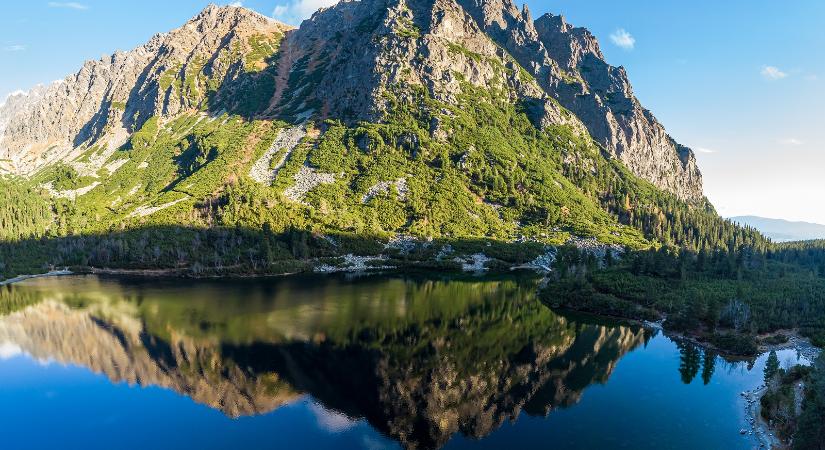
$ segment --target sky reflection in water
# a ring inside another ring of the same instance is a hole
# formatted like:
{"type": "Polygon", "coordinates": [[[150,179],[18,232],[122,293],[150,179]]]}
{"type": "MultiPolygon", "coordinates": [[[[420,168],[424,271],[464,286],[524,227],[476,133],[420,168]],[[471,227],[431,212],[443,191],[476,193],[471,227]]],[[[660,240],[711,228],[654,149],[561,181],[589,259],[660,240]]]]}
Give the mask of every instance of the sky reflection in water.
{"type": "MultiPolygon", "coordinates": [[[[533,297],[537,281],[531,277],[443,279],[422,277],[297,277],[267,281],[207,282],[74,277],[36,280],[0,290],[0,422],[6,448],[503,448],[545,447],[578,449],[599,448],[750,448],[750,442],[738,434],[746,419],[740,392],[760,384],[763,357],[748,371],[748,363],[729,363],[635,326],[553,313],[533,297]]],[[[779,360],[797,360],[793,352],[782,352],[779,360]]]]}

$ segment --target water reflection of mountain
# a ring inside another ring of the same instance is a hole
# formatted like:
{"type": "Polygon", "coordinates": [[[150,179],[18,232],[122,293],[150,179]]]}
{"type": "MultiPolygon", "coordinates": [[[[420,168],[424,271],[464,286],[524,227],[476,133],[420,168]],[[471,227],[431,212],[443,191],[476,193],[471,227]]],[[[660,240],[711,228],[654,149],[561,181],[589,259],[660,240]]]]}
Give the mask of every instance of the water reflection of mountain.
{"type": "Polygon", "coordinates": [[[34,282],[0,292],[0,304],[14,305],[0,320],[0,343],[12,343],[36,358],[84,366],[117,382],[166,387],[234,417],[266,413],[307,393],[326,407],[355,418],[365,418],[372,426],[409,448],[439,448],[456,432],[482,438],[522,412],[542,416],[557,408],[575,404],[589,384],[606,382],[619,358],[651,337],[640,328],[579,322],[553,313],[533,298],[535,287],[532,280],[449,281],[386,279],[346,282],[336,279],[298,279],[273,283],[159,285],[119,282],[88,277],[34,282]]]}

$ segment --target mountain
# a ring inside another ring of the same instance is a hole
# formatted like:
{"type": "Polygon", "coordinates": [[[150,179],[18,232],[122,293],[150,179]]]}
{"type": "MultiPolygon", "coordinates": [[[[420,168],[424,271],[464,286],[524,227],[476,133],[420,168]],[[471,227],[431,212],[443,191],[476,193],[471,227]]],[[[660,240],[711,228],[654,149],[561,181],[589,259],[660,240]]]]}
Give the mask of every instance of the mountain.
{"type": "Polygon", "coordinates": [[[805,222],[796,222],[779,219],[773,219],[754,216],[740,216],[730,218],[730,220],[743,226],[755,228],[776,242],[803,241],[808,240],[825,239],[825,225],[805,222]]]}
{"type": "Polygon", "coordinates": [[[80,156],[80,150],[95,145],[108,149],[99,159],[119,146],[150,117],[172,118],[187,110],[202,109],[210,94],[226,99],[234,93],[225,81],[242,78],[237,56],[243,55],[245,70],[263,68],[282,42],[285,48],[273,71],[281,74],[266,93],[269,107],[259,112],[297,117],[302,114],[379,121],[384,111],[381,96],[392,84],[413,82],[429,88],[434,96],[448,101],[459,91],[458,73],[477,86],[491,86],[503,81],[512,96],[529,103],[539,125],[580,123],[562,111],[568,109],[581,119],[591,135],[639,176],[692,202],[702,200],[702,181],[692,152],[673,141],[650,113],[634,98],[625,70],[607,65],[595,39],[586,29],[570,27],[561,16],[546,15],[533,22],[528,11],[518,11],[510,0],[478,1],[406,1],[366,0],[343,3],[316,15],[284,39],[289,27],[241,8],[210,6],[182,28],[155,37],[139,48],[85,64],[78,73],[62,81],[11,97],[0,111],[1,149],[11,172],[28,174],[52,162],[80,156]],[[496,63],[528,70],[526,80],[510,73],[506,80],[497,80],[496,63]],[[368,31],[385,39],[394,36],[393,45],[379,46],[361,34],[368,31]],[[309,67],[314,77],[287,76],[309,67]],[[418,33],[420,39],[407,39],[418,33]]]}
{"type": "Polygon", "coordinates": [[[203,245],[218,245],[199,230],[221,230],[236,237],[207,253],[214,268],[268,265],[275,259],[339,255],[341,238],[328,240],[336,249],[319,251],[321,237],[344,233],[384,243],[400,234],[420,239],[490,239],[501,242],[534,241],[556,245],[581,237],[637,248],[659,241],[695,248],[759,241],[762,237],[721,220],[702,194],[702,180],[692,151],[674,141],[635,97],[624,68],[609,66],[592,34],[548,13],[535,21],[510,0],[361,0],[343,2],[319,11],[295,29],[243,8],[210,6],[180,28],[155,37],[137,49],[88,63],[66,80],[9,98],[0,109],[0,166],[13,201],[0,206],[1,237],[20,238],[93,236],[118,240],[118,250],[100,248],[101,240],[66,241],[41,264],[88,264],[78,246],[112,264],[136,246],[148,253],[129,265],[203,266],[203,245]],[[158,242],[130,232],[168,227],[196,230],[197,246],[165,237],[158,242]],[[279,236],[264,256],[259,246],[235,248],[255,233],[279,236]],[[296,238],[295,229],[311,232],[310,238],[296,238]]]}
{"type": "MultiPolygon", "coordinates": [[[[12,95],[0,109],[0,159],[6,160],[6,170],[16,174],[29,175],[57,161],[74,162],[89,148],[100,150],[83,166],[83,173],[94,174],[150,117],[171,118],[186,112],[199,109],[219,81],[236,77],[239,70],[239,58],[244,55],[243,68],[254,71],[274,49],[289,27],[247,10],[239,8],[218,8],[213,6],[208,8],[184,26],[169,33],[156,35],[144,45],[128,52],[119,52],[98,61],[87,61],[76,74],[47,86],[39,86],[27,93],[12,95]]],[[[231,88],[221,91],[230,96],[231,88]]]]}

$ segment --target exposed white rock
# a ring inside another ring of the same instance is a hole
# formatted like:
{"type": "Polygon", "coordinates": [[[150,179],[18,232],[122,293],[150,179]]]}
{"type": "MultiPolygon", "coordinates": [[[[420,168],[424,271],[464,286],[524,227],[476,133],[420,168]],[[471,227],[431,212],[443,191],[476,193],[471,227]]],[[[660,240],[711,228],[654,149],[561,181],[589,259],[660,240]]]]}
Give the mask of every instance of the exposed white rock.
{"type": "Polygon", "coordinates": [[[414,250],[420,245],[429,245],[429,243],[422,243],[416,238],[412,236],[396,235],[389,240],[389,242],[385,245],[385,249],[391,249],[398,250],[402,254],[408,254],[414,250]]]}
{"type": "Polygon", "coordinates": [[[41,185],[42,188],[48,191],[51,196],[55,198],[64,198],[68,199],[73,200],[88,193],[101,184],[98,180],[89,185],[79,189],[71,190],[57,191],[53,186],[51,182],[41,185]]]}
{"type": "Polygon", "coordinates": [[[145,217],[153,214],[160,211],[171,207],[175,205],[188,199],[188,196],[172,201],[162,205],[156,206],[143,205],[135,209],[128,217],[145,217]]]}
{"type": "Polygon", "coordinates": [[[307,132],[304,126],[297,126],[288,128],[281,130],[267,151],[255,162],[250,171],[249,175],[253,180],[266,185],[271,185],[274,181],[278,172],[290,157],[293,151],[307,134],[307,132]],[[273,167],[272,163],[273,159],[281,150],[285,150],[273,167]]]}
{"type": "Polygon", "coordinates": [[[462,270],[466,272],[482,272],[487,270],[486,265],[491,259],[481,252],[476,254],[472,255],[468,258],[453,258],[456,263],[462,264],[462,270]]]}
{"type": "Polygon", "coordinates": [[[128,157],[122,159],[118,159],[108,164],[104,167],[109,173],[109,174],[113,174],[121,167],[129,161],[128,157]]]}
{"type": "Polygon", "coordinates": [[[304,165],[296,175],[294,175],[295,184],[284,191],[284,195],[293,202],[302,202],[307,193],[316,187],[322,184],[331,184],[335,182],[336,178],[336,174],[323,173],[319,172],[315,169],[308,166],[304,165]]]}
{"type": "Polygon", "coordinates": [[[362,203],[367,203],[379,194],[388,194],[393,185],[398,195],[398,200],[405,201],[407,196],[408,190],[406,178],[400,178],[394,181],[384,181],[377,183],[369,188],[366,194],[362,195],[362,203]]]}
{"type": "Polygon", "coordinates": [[[520,268],[530,269],[542,272],[551,272],[553,264],[555,261],[557,252],[555,248],[548,250],[545,254],[541,255],[532,261],[524,265],[520,268]]]}
{"type": "Polygon", "coordinates": [[[436,257],[436,260],[442,260],[455,252],[451,245],[447,244],[442,247],[436,257]]]}
{"type": "Polygon", "coordinates": [[[594,255],[598,262],[602,264],[608,251],[610,251],[612,257],[618,259],[624,254],[625,248],[617,244],[610,245],[599,242],[596,238],[584,238],[574,237],[569,240],[568,243],[574,245],[580,250],[594,255]]]}
{"type": "Polygon", "coordinates": [[[400,200],[405,201],[409,192],[407,181],[407,177],[403,177],[396,180],[395,185],[398,196],[400,200]]]}
{"type": "Polygon", "coordinates": [[[388,270],[395,267],[373,263],[386,261],[386,257],[357,256],[350,254],[343,256],[344,261],[341,265],[335,266],[324,264],[315,267],[313,271],[320,273],[353,272],[364,272],[370,270],[388,270]]]}
{"type": "Polygon", "coordinates": [[[103,168],[107,169],[109,176],[129,160],[125,158],[119,158],[107,164],[118,149],[128,141],[130,134],[127,129],[121,126],[117,126],[105,132],[105,135],[101,138],[101,142],[105,142],[101,150],[95,152],[90,155],[87,162],[77,162],[77,158],[89,149],[85,146],[81,146],[74,149],[66,159],[73,161],[70,164],[82,175],[87,176],[97,177],[99,171],[103,168]]]}

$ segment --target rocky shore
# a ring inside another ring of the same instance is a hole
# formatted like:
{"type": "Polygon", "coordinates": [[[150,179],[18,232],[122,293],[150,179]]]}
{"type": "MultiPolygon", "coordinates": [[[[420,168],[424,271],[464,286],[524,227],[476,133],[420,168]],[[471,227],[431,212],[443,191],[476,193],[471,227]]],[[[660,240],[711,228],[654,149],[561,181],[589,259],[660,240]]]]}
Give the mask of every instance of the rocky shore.
{"type": "Polygon", "coordinates": [[[760,354],[772,351],[777,351],[789,349],[793,349],[801,356],[810,362],[812,362],[819,356],[821,349],[813,345],[808,339],[798,335],[795,331],[787,332],[788,341],[782,344],[770,345],[763,345],[759,347],[760,354]]]}
{"type": "MultiPolygon", "coordinates": [[[[775,431],[767,421],[761,416],[761,400],[769,388],[764,383],[754,389],[740,393],[743,399],[749,428],[743,428],[740,433],[752,439],[756,449],[786,449],[791,447],[777,436],[775,431]]],[[[786,343],[760,346],[760,355],[771,351],[794,350],[800,356],[811,363],[819,356],[821,349],[813,345],[809,339],[800,336],[794,332],[790,332],[786,343]]],[[[801,402],[804,395],[804,383],[800,383],[796,388],[797,410],[801,407],[801,402]]]]}
{"type": "MultiPolygon", "coordinates": [[[[782,450],[790,448],[788,444],[780,439],[771,425],[761,415],[761,400],[769,388],[765,384],[761,384],[755,388],[740,393],[745,411],[746,426],[738,431],[742,436],[750,440],[754,449],[765,450],[782,450]]],[[[789,350],[795,350],[798,355],[810,364],[819,356],[821,349],[813,345],[809,339],[798,335],[796,331],[785,331],[789,341],[781,344],[769,345],[760,345],[758,356],[772,351],[789,350]]],[[[665,333],[669,338],[691,342],[698,346],[709,350],[718,351],[714,346],[691,337],[677,333],[665,333]]],[[[641,323],[647,328],[664,332],[664,319],[656,322],[644,321],[641,323]]],[[[801,402],[804,395],[804,384],[800,383],[796,388],[797,410],[801,407],[801,402]]]]}
{"type": "Polygon", "coordinates": [[[68,270],[56,270],[41,274],[27,275],[22,275],[12,278],[5,280],[0,280],[0,286],[10,285],[16,283],[35,278],[51,277],[60,276],[72,275],[74,273],[68,270]]]}
{"type": "Polygon", "coordinates": [[[784,449],[788,447],[777,437],[775,433],[761,415],[761,405],[760,400],[768,388],[763,384],[752,390],[743,392],[740,394],[744,402],[748,427],[740,430],[740,434],[746,436],[752,440],[755,449],[765,450],[780,449],[784,449]]]}

